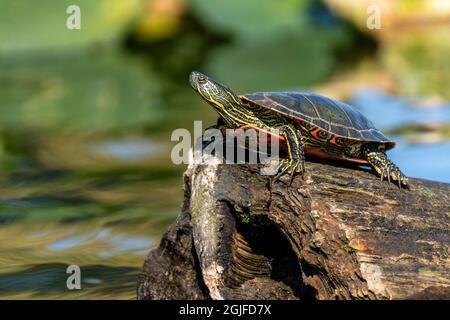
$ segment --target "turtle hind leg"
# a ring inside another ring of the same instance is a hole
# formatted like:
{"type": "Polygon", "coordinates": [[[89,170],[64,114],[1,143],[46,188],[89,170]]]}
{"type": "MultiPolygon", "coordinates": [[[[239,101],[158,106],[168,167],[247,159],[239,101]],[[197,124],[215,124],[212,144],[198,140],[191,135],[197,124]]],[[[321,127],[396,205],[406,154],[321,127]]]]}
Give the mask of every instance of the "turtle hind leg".
{"type": "Polygon", "coordinates": [[[405,188],[409,188],[408,181],[407,177],[403,174],[399,168],[392,162],[386,154],[384,150],[377,145],[371,144],[363,148],[363,152],[367,160],[381,177],[381,181],[385,179],[383,178],[387,178],[388,182],[391,182],[391,179],[397,183],[400,189],[403,185],[405,188]]]}

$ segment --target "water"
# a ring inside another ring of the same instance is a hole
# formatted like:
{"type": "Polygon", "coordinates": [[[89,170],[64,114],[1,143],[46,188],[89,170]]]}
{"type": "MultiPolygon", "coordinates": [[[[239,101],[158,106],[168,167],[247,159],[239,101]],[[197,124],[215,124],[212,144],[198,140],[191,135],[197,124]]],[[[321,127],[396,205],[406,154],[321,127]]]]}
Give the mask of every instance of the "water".
{"type": "MultiPolygon", "coordinates": [[[[34,132],[35,143],[29,147],[42,150],[42,156],[19,154],[11,169],[3,169],[0,179],[0,298],[27,298],[65,299],[86,298],[109,299],[131,299],[135,297],[136,281],[146,253],[157,245],[167,226],[178,216],[182,195],[182,172],[184,168],[171,165],[168,159],[170,136],[146,135],[139,132],[120,134],[80,136],[78,132],[64,133],[64,143],[54,143],[61,137],[34,132]],[[72,264],[80,266],[82,271],[82,291],[68,291],[66,285],[66,268],[72,264]]],[[[13,143],[24,143],[20,139],[30,139],[29,134],[16,139],[13,143]]]]}
{"type": "Polygon", "coordinates": [[[356,106],[384,132],[388,132],[387,136],[394,140],[397,144],[395,148],[389,151],[389,155],[407,176],[414,177],[450,183],[450,143],[448,133],[439,135],[437,128],[448,128],[450,124],[450,104],[441,103],[432,107],[417,107],[418,99],[408,99],[400,97],[391,96],[381,91],[374,89],[367,89],[358,91],[350,102],[356,106]],[[418,133],[413,129],[429,125],[433,125],[431,132],[423,133],[418,133]],[[392,133],[408,127],[412,128],[412,134],[396,135],[392,133]],[[411,136],[416,137],[412,142],[411,136]]]}

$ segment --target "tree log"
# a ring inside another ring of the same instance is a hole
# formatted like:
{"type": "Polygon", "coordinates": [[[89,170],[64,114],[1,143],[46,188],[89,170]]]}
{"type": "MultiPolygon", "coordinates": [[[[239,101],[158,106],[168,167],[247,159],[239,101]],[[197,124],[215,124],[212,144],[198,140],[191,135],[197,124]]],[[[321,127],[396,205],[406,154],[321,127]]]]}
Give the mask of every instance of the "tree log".
{"type": "Polygon", "coordinates": [[[259,174],[260,165],[224,165],[213,159],[209,164],[190,164],[184,176],[185,199],[181,214],[163,237],[160,246],[148,255],[138,286],[138,299],[450,299],[449,221],[450,211],[450,185],[418,179],[410,179],[410,190],[400,190],[392,184],[381,182],[370,170],[341,163],[306,162],[307,173],[303,176],[296,176],[290,187],[285,180],[274,181],[273,177],[259,174]]]}

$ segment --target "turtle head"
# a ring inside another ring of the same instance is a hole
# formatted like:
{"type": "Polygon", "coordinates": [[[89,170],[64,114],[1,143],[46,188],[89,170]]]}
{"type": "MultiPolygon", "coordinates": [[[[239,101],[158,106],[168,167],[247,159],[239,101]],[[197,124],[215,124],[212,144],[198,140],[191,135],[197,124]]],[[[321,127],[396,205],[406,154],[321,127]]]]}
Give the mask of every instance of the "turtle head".
{"type": "Polygon", "coordinates": [[[228,110],[231,108],[239,106],[241,103],[241,101],[237,95],[227,87],[224,85],[197,71],[191,72],[189,80],[192,87],[203,99],[220,112],[222,110],[228,110]]]}

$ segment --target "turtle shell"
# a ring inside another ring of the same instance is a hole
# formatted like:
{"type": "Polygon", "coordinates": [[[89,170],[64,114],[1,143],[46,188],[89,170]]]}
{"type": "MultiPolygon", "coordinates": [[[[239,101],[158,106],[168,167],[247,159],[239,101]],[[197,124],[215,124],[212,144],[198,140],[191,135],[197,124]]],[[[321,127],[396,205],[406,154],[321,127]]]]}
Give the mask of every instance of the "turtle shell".
{"type": "Polygon", "coordinates": [[[240,98],[261,106],[275,111],[293,119],[305,121],[314,125],[334,135],[364,142],[373,142],[384,143],[387,149],[393,148],[396,144],[386,137],[375,127],[373,123],[360,112],[353,107],[347,104],[317,94],[297,92],[259,92],[241,95],[240,98]]]}

